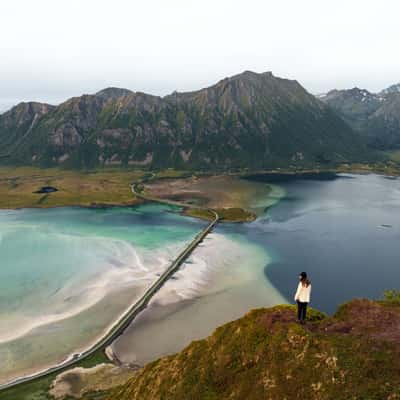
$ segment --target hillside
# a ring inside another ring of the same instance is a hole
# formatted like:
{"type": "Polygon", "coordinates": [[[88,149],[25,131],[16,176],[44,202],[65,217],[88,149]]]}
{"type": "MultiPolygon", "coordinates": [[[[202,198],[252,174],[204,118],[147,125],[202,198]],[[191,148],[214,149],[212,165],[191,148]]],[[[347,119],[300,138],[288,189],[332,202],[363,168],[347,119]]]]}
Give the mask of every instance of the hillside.
{"type": "Polygon", "coordinates": [[[124,89],[108,88],[94,95],[85,95],[70,99],[56,107],[34,103],[22,103],[0,116],[0,163],[7,164],[49,166],[57,165],[74,168],[85,168],[106,165],[158,168],[168,167],[194,169],[258,168],[294,165],[299,166],[329,165],[338,162],[365,161],[371,155],[351,128],[328,107],[309,93],[296,81],[278,78],[269,73],[247,72],[225,79],[210,87],[197,91],[185,93],[176,92],[164,98],[124,89]]]}
{"type": "Polygon", "coordinates": [[[304,327],[295,322],[294,306],[279,306],[269,309],[260,309],[252,311],[242,318],[220,327],[207,339],[194,342],[182,352],[172,356],[163,358],[148,365],[126,385],[114,390],[107,399],[132,400],[182,400],[211,400],[310,399],[344,399],[398,399],[400,395],[400,303],[365,300],[354,300],[339,308],[334,316],[328,318],[314,310],[310,313],[311,321],[304,327]]]}
{"type": "Polygon", "coordinates": [[[394,85],[376,94],[363,89],[355,88],[347,90],[335,90],[331,91],[326,95],[319,98],[331,107],[354,129],[359,132],[364,136],[371,147],[384,150],[391,150],[400,146],[400,85],[394,85]]]}

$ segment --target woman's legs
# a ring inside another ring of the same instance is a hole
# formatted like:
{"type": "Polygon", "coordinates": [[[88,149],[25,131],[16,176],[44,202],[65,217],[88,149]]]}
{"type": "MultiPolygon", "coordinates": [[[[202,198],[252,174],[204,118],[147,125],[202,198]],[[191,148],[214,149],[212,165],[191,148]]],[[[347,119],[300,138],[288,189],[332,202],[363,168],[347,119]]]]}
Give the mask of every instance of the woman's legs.
{"type": "Polygon", "coordinates": [[[302,308],[301,319],[303,322],[306,320],[307,306],[308,303],[306,302],[302,302],[304,303],[300,303],[302,304],[302,308]]]}
{"type": "Polygon", "coordinates": [[[298,308],[298,312],[297,314],[299,322],[304,322],[306,318],[307,307],[308,303],[304,302],[297,301],[298,308]]]}
{"type": "Polygon", "coordinates": [[[302,313],[302,309],[301,304],[303,304],[299,301],[297,301],[297,318],[299,322],[301,321],[302,313]]]}

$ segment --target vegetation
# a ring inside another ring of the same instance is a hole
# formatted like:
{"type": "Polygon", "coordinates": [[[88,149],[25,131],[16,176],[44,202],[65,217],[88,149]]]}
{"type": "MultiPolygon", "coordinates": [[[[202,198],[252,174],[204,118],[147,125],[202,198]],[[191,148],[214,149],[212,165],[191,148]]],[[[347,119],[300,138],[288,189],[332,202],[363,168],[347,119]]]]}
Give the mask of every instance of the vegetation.
{"type": "Polygon", "coordinates": [[[400,291],[396,289],[391,289],[393,290],[385,290],[384,293],[384,299],[388,302],[392,303],[396,303],[400,304],[400,291]]]}
{"type": "Polygon", "coordinates": [[[183,399],[216,400],[305,399],[315,400],[382,399],[398,399],[400,395],[400,347],[398,336],[400,325],[400,304],[362,300],[352,301],[342,306],[334,316],[328,317],[311,308],[306,326],[296,324],[295,308],[291,306],[279,306],[268,309],[253,310],[242,318],[220,327],[207,339],[194,342],[179,354],[163,358],[149,364],[125,386],[115,389],[107,400],[139,400],[183,399]]]}
{"type": "MultiPolygon", "coordinates": [[[[53,381],[59,373],[54,373],[50,375],[42,378],[39,378],[31,382],[21,384],[15,387],[0,392],[0,400],[53,400],[53,397],[49,393],[50,387],[53,381]]],[[[98,350],[89,357],[76,364],[76,367],[90,368],[101,363],[107,363],[109,361],[102,350],[98,350]]],[[[94,399],[100,397],[87,397],[88,400],[93,398],[94,399]]]]}
{"type": "MultiPolygon", "coordinates": [[[[218,208],[214,210],[217,212],[221,222],[249,222],[255,220],[256,216],[254,213],[245,210],[241,208],[218,208]]],[[[215,220],[215,214],[211,211],[207,209],[199,208],[186,208],[184,211],[184,215],[195,217],[208,220],[215,220]]]]}
{"type": "Polygon", "coordinates": [[[256,219],[256,215],[253,213],[249,211],[245,210],[241,208],[217,208],[215,211],[217,212],[220,218],[221,222],[250,222],[256,219]]]}
{"type": "Polygon", "coordinates": [[[6,165],[63,166],[69,168],[84,169],[106,166],[132,167],[158,169],[172,168],[181,169],[219,171],[240,168],[269,168],[293,165],[298,167],[329,166],[342,162],[376,160],[376,154],[366,148],[365,144],[353,130],[327,106],[310,94],[295,81],[278,78],[269,73],[259,74],[247,71],[241,74],[225,79],[210,87],[189,93],[176,93],[162,98],[144,94],[109,88],[94,95],[86,95],[70,99],[56,107],[35,103],[20,104],[0,116],[0,163],[6,165]]]}
{"type": "MultiPolygon", "coordinates": [[[[333,316],[328,316],[310,307],[306,324],[300,326],[296,321],[296,308],[291,305],[281,305],[266,309],[258,309],[251,311],[242,318],[219,327],[210,337],[192,343],[180,353],[160,359],[149,364],[135,374],[127,383],[106,392],[93,392],[84,395],[84,399],[125,400],[176,400],[187,399],[210,400],[231,400],[290,399],[331,400],[398,399],[400,395],[400,312],[399,291],[393,290],[385,293],[386,300],[377,301],[356,299],[342,305],[333,316]]],[[[49,387],[55,375],[0,393],[1,400],[50,400],[49,387]]],[[[104,361],[104,355],[99,352],[81,366],[89,367],[104,361]]]]}
{"type": "Polygon", "coordinates": [[[0,167],[0,208],[44,207],[73,206],[129,205],[137,203],[130,189],[130,184],[143,176],[144,172],[137,170],[110,169],[87,171],[71,171],[55,168],[43,169],[27,167],[12,168],[0,167]],[[40,194],[34,193],[43,186],[55,186],[59,191],[49,194],[40,194]]]}

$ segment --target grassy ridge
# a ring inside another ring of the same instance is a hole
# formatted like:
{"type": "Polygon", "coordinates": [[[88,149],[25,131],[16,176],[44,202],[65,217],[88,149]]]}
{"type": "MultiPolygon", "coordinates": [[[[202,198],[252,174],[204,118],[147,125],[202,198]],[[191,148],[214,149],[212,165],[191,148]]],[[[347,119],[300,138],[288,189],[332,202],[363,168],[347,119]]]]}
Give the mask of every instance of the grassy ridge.
{"type": "Polygon", "coordinates": [[[206,339],[193,342],[182,352],[150,363],[126,385],[113,391],[106,400],[180,400],[184,399],[215,400],[307,399],[312,400],[367,400],[399,399],[400,393],[400,345],[398,339],[400,324],[400,304],[367,300],[354,300],[341,307],[336,315],[329,317],[310,309],[309,320],[305,326],[296,323],[295,307],[286,305],[252,311],[242,318],[222,326],[206,339]]]}

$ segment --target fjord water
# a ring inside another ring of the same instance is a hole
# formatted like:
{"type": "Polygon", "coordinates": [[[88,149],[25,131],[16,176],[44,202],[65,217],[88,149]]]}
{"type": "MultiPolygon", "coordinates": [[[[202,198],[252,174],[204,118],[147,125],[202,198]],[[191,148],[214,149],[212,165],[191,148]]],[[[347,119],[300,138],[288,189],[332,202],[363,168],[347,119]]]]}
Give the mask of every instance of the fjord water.
{"type": "Polygon", "coordinates": [[[180,216],[175,208],[157,205],[146,205],[133,208],[87,209],[79,208],[31,209],[0,211],[0,382],[60,362],[73,352],[78,352],[95,340],[145,289],[205,224],[197,220],[180,216]]]}
{"type": "MultiPolygon", "coordinates": [[[[229,229],[241,234],[254,243],[268,248],[272,261],[265,270],[265,275],[284,297],[292,300],[295,284],[299,272],[307,270],[312,281],[312,305],[328,313],[333,313],[341,303],[356,297],[381,298],[384,290],[392,288],[400,289],[400,266],[399,262],[400,250],[400,179],[370,174],[366,175],[339,174],[339,175],[317,175],[310,179],[288,179],[284,176],[277,176],[274,183],[282,187],[286,194],[279,203],[251,225],[233,227],[229,229]]],[[[271,177],[267,176],[256,180],[271,182],[271,177]]]]}
{"type": "Polygon", "coordinates": [[[256,221],[248,224],[220,224],[202,247],[196,249],[191,258],[181,271],[158,292],[150,306],[113,345],[115,353],[124,361],[142,364],[167,354],[182,350],[190,341],[209,335],[217,326],[243,315],[251,308],[266,307],[281,303],[292,303],[299,273],[304,270],[308,272],[312,281],[312,306],[329,313],[333,312],[339,304],[355,297],[381,298],[384,289],[400,287],[399,247],[400,233],[400,180],[374,175],[344,175],[327,174],[313,176],[309,179],[279,175],[258,177],[253,181],[255,185],[274,184],[268,198],[254,198],[250,208],[260,211],[256,221]],[[199,270],[206,273],[206,279],[192,274],[199,270]],[[262,210],[262,204],[273,207],[262,210]],[[173,295],[180,292],[180,296],[173,295]]]}

